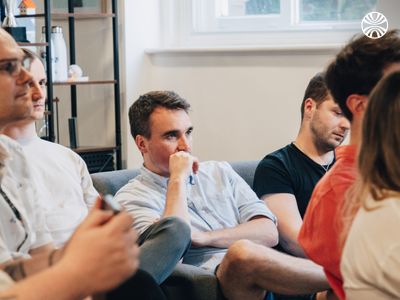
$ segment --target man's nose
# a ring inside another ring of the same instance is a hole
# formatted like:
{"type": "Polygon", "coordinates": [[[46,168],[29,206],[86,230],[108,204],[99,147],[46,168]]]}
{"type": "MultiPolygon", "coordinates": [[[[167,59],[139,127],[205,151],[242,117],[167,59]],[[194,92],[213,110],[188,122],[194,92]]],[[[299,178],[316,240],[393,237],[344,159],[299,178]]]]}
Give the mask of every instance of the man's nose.
{"type": "Polygon", "coordinates": [[[178,151],[183,151],[190,152],[190,143],[187,137],[185,136],[183,136],[179,139],[178,144],[178,151]]]}
{"type": "Polygon", "coordinates": [[[31,86],[32,100],[34,101],[38,101],[44,98],[44,92],[43,90],[37,81],[32,81],[31,86]]]}
{"type": "Polygon", "coordinates": [[[345,130],[351,129],[350,128],[350,122],[347,118],[343,117],[342,118],[342,119],[340,123],[340,127],[345,130]]]}

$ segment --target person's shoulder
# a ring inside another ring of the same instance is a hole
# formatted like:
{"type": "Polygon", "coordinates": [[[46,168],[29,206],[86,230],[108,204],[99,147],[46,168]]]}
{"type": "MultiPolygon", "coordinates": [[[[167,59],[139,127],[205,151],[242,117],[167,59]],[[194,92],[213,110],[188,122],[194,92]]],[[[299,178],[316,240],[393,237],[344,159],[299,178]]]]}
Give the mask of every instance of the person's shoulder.
{"type": "Polygon", "coordinates": [[[64,145],[49,141],[45,140],[39,138],[37,142],[40,146],[51,152],[51,153],[59,155],[64,158],[64,159],[69,158],[74,160],[83,161],[82,157],[76,152],[70,148],[65,146],[64,145]]]}
{"type": "Polygon", "coordinates": [[[268,154],[260,161],[257,167],[258,170],[266,168],[277,168],[275,167],[281,168],[288,164],[291,160],[293,155],[293,150],[291,144],[290,144],[283,147],[268,154]]]}
{"type": "Polygon", "coordinates": [[[222,170],[226,171],[227,170],[233,170],[231,164],[226,161],[221,161],[209,160],[211,161],[206,161],[200,162],[199,167],[199,169],[200,171],[209,173],[213,171],[217,171],[222,170]]]}
{"type": "Polygon", "coordinates": [[[272,161],[276,161],[276,160],[280,161],[284,161],[285,160],[292,155],[293,150],[291,144],[289,144],[268,154],[260,161],[260,164],[263,164],[272,161]]]}
{"type": "Polygon", "coordinates": [[[17,150],[18,151],[22,151],[22,148],[20,144],[11,138],[5,135],[1,134],[0,135],[0,143],[3,148],[8,151],[13,151],[17,150]]]}
{"type": "Polygon", "coordinates": [[[151,181],[145,179],[147,177],[140,173],[139,174],[132,178],[130,178],[128,182],[120,188],[117,194],[124,193],[141,193],[149,191],[153,190],[152,189],[151,184],[150,186],[151,181]]]}

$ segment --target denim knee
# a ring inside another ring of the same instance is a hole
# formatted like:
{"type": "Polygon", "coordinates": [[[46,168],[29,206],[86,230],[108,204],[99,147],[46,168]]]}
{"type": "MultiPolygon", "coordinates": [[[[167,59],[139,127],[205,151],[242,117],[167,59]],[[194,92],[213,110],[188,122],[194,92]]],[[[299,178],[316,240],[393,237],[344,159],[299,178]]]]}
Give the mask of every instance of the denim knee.
{"type": "Polygon", "coordinates": [[[172,243],[175,243],[177,248],[189,248],[191,241],[191,229],[189,225],[184,221],[180,218],[171,216],[172,217],[166,217],[159,221],[159,229],[163,231],[163,233],[167,235],[172,243]]]}

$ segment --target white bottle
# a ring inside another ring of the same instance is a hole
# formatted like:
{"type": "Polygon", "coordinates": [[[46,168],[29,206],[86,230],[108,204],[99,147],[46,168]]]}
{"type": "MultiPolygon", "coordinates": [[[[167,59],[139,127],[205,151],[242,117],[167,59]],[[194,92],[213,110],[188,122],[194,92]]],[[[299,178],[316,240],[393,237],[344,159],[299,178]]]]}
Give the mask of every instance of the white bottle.
{"type": "Polygon", "coordinates": [[[67,53],[66,46],[62,31],[62,27],[58,26],[52,26],[51,34],[52,56],[52,69],[53,81],[66,81],[68,77],[68,72],[67,53]]]}
{"type": "MultiPolygon", "coordinates": [[[[39,55],[42,59],[43,62],[45,66],[45,69],[47,69],[46,62],[46,46],[41,46],[39,49],[39,55]]],[[[40,40],[41,43],[45,43],[46,41],[46,35],[45,37],[46,28],[47,27],[43,26],[40,40]]]]}

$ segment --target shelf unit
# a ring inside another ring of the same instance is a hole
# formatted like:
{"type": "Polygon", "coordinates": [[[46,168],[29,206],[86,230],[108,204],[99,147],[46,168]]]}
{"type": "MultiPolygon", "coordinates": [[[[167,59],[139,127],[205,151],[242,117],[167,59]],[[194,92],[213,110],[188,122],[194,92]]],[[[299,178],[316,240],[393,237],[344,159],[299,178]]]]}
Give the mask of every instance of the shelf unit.
{"type": "MultiPolygon", "coordinates": [[[[113,80],[95,80],[72,82],[53,82],[52,77],[51,52],[51,43],[41,43],[37,42],[31,43],[17,43],[23,47],[33,46],[40,47],[46,47],[46,51],[47,79],[48,79],[47,92],[48,99],[54,99],[53,86],[66,86],[70,88],[71,98],[71,118],[78,118],[77,98],[77,87],[83,85],[91,85],[110,84],[114,86],[115,133],[115,146],[107,147],[91,147],[79,148],[72,149],[88,161],[91,152],[93,155],[106,153],[115,155],[116,161],[116,169],[122,169],[121,142],[120,91],[119,58],[118,51],[119,47],[118,38],[118,17],[117,13],[118,9],[117,5],[118,0],[108,0],[111,4],[111,13],[83,13],[74,11],[73,0],[67,0],[68,4],[68,13],[52,13],[51,4],[51,0],[43,0],[44,8],[44,13],[40,13],[32,15],[18,15],[17,18],[44,18],[45,33],[46,41],[49,41],[51,37],[51,30],[52,20],[67,20],[69,31],[69,60],[71,65],[76,63],[75,26],[75,21],[78,20],[104,18],[111,18],[112,22],[113,56],[113,64],[114,68],[113,75],[113,80]]],[[[48,126],[48,140],[55,142],[54,110],[53,101],[48,101],[47,104],[48,113],[46,115],[48,126]]],[[[1,1],[1,21],[5,17],[3,5],[1,1]]],[[[70,135],[70,140],[75,138],[75,143],[71,142],[71,144],[76,144],[76,138],[70,135]]],[[[103,171],[91,169],[94,171],[103,171]]]]}

